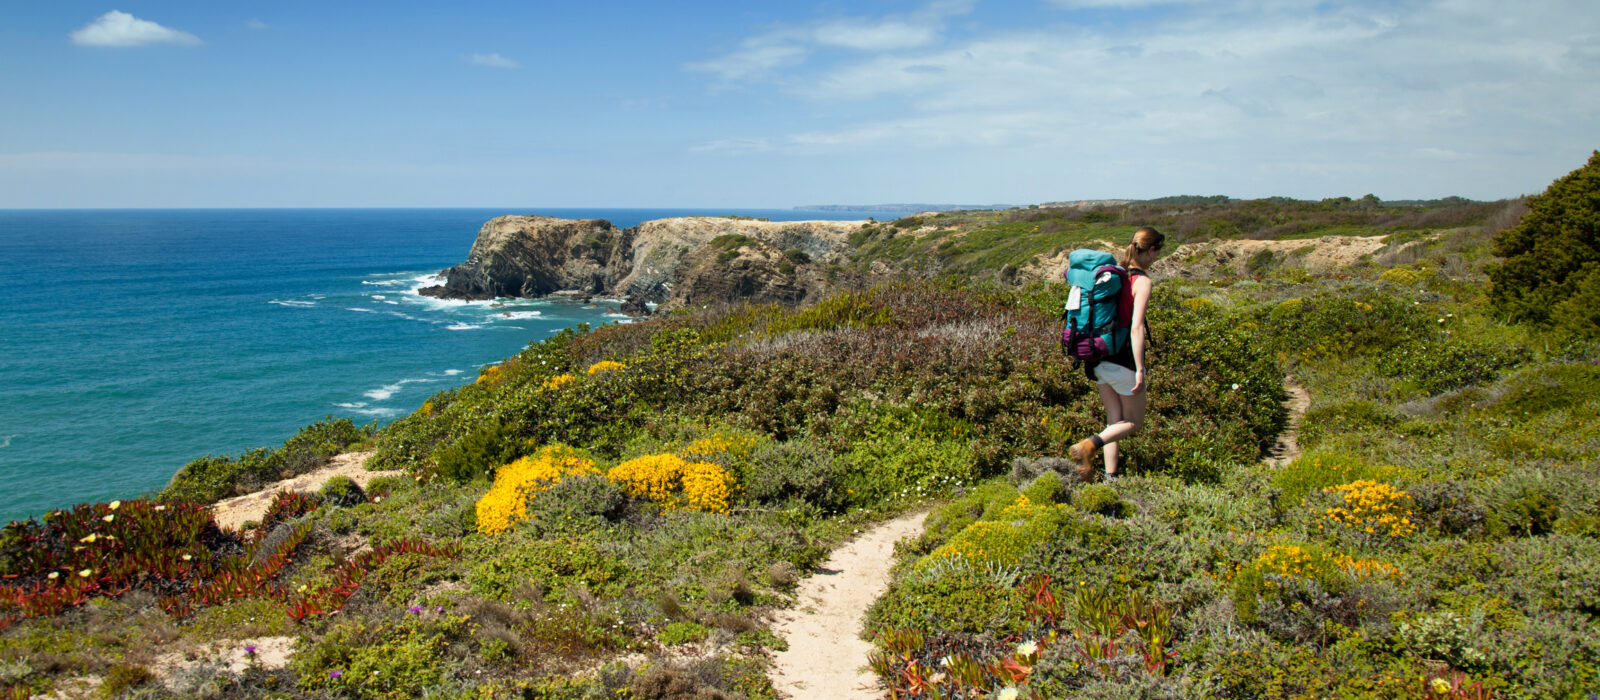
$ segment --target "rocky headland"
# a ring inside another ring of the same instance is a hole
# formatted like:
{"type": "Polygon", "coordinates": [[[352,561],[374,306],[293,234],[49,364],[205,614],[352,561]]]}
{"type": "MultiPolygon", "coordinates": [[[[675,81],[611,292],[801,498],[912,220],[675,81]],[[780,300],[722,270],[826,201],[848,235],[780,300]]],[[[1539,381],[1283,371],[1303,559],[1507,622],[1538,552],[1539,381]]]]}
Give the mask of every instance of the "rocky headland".
{"type": "Polygon", "coordinates": [[[601,219],[574,220],[540,216],[501,216],[483,224],[465,262],[443,271],[444,284],[419,290],[422,295],[444,298],[479,300],[499,297],[606,296],[627,299],[623,311],[641,315],[653,304],[668,308],[724,301],[797,303],[828,288],[827,267],[848,261],[850,234],[860,229],[866,221],[814,221],[780,222],[718,217],[680,217],[648,221],[625,230],[601,219]]]}

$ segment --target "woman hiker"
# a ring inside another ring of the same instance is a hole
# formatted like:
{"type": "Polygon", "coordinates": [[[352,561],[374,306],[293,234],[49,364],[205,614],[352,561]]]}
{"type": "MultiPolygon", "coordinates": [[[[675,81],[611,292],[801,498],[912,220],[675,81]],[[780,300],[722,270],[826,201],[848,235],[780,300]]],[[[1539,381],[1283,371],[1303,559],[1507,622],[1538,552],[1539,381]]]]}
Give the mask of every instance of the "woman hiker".
{"type": "Polygon", "coordinates": [[[1145,314],[1152,291],[1152,282],[1145,269],[1159,257],[1165,237],[1153,228],[1145,227],[1137,230],[1118,262],[1127,270],[1133,293],[1132,317],[1129,340],[1120,351],[1099,362],[1093,370],[1099,394],[1107,412],[1107,425],[1101,432],[1072,446],[1068,454],[1077,462],[1079,481],[1089,481],[1094,475],[1093,461],[1096,450],[1104,448],[1105,480],[1116,479],[1118,471],[1118,441],[1136,433],[1143,425],[1146,409],[1148,376],[1145,353],[1148,330],[1145,314]]]}

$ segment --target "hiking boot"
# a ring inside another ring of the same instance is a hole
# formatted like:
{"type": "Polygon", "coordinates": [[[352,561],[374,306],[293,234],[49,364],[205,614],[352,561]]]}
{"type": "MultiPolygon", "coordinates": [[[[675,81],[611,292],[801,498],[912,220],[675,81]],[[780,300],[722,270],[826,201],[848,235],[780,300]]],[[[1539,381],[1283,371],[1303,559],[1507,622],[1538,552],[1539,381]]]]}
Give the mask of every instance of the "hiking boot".
{"type": "Polygon", "coordinates": [[[1077,476],[1079,481],[1083,483],[1093,482],[1095,476],[1094,463],[1094,454],[1098,448],[1093,440],[1086,439],[1072,446],[1069,451],[1070,457],[1077,462],[1077,476]]]}

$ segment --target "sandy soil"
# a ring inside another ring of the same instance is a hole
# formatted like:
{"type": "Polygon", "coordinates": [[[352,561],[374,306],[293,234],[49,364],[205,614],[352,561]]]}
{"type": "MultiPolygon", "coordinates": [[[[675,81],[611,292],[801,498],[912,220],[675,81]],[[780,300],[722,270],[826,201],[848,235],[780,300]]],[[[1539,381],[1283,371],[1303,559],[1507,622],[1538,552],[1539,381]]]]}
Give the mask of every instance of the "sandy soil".
{"type": "Polygon", "coordinates": [[[1304,415],[1310,406],[1311,400],[1308,392],[1291,378],[1286,378],[1284,386],[1289,395],[1284,403],[1289,411],[1288,422],[1285,428],[1279,435],[1275,443],[1268,451],[1268,455],[1263,461],[1271,467],[1280,468],[1292,462],[1303,454],[1297,442],[1297,438],[1304,415]]]}
{"type": "Polygon", "coordinates": [[[287,491],[313,492],[319,489],[333,476],[347,476],[363,487],[376,477],[400,475],[403,471],[367,471],[361,466],[373,452],[352,452],[334,456],[326,467],[293,478],[273,483],[260,491],[220,501],[212,506],[215,521],[222,529],[239,529],[245,522],[261,520],[276,494],[287,491]]]}
{"type": "Polygon", "coordinates": [[[794,698],[841,699],[883,697],[876,677],[865,669],[867,656],[873,649],[872,644],[859,638],[863,630],[862,617],[871,604],[887,590],[896,541],[920,534],[927,511],[907,515],[875,527],[836,550],[817,572],[799,583],[797,608],[779,613],[775,632],[788,642],[788,650],[775,654],[772,682],[779,693],[794,698]]]}

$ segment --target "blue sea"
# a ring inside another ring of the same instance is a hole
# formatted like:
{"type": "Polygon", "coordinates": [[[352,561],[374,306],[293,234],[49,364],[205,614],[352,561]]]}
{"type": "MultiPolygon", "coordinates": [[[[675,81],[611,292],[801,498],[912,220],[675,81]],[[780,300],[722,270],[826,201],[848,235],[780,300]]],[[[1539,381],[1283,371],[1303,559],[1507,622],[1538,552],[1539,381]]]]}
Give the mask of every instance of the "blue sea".
{"type": "Polygon", "coordinates": [[[433,393],[475,380],[478,370],[568,326],[626,322],[613,301],[589,303],[510,299],[470,303],[423,298],[415,290],[436,283],[437,272],[464,260],[481,224],[497,215],[526,214],[607,219],[621,228],[668,216],[734,214],[784,220],[865,218],[873,213],[772,210],[518,209],[400,210],[0,210],[0,261],[5,299],[0,300],[0,523],[79,503],[134,497],[160,490],[178,467],[197,457],[278,446],[302,426],[330,416],[382,424],[411,412],[433,393]]]}

